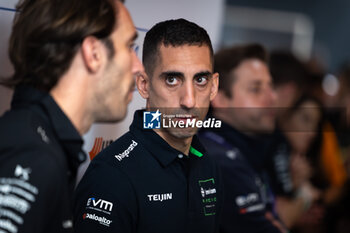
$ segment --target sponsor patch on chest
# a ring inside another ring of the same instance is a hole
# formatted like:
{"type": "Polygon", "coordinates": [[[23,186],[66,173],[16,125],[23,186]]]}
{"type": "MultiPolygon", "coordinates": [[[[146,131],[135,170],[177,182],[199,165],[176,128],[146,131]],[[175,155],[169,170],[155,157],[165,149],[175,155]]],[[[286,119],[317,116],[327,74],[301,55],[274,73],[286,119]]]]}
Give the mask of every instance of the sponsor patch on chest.
{"type": "Polygon", "coordinates": [[[217,199],[216,194],[217,192],[215,184],[215,179],[213,178],[209,178],[211,179],[201,180],[198,181],[200,189],[200,193],[202,198],[203,212],[205,216],[209,216],[217,214],[216,213],[216,205],[217,199]]]}
{"type": "Polygon", "coordinates": [[[173,194],[171,193],[164,193],[162,194],[148,194],[147,196],[149,201],[153,202],[158,201],[163,202],[161,201],[165,201],[172,200],[173,196],[173,194]]]}

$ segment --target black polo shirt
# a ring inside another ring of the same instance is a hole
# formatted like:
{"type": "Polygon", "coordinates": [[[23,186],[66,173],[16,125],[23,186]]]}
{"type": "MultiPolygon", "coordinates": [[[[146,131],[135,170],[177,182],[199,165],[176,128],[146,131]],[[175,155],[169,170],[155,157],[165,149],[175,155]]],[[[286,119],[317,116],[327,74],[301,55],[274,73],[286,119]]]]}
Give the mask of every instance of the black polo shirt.
{"type": "Polygon", "coordinates": [[[6,112],[0,119],[0,232],[50,233],[73,232],[73,221],[71,207],[71,200],[76,180],[76,174],[78,166],[86,157],[81,149],[83,142],[81,137],[70,121],[50,95],[30,87],[21,86],[15,90],[10,111],[6,112]]]}
{"type": "Polygon", "coordinates": [[[190,151],[188,156],[173,148],[156,133],[152,130],[143,129],[142,111],[136,111],[134,117],[134,121],[130,127],[130,131],[116,141],[94,158],[77,188],[75,198],[75,211],[74,215],[76,232],[117,232],[160,233],[199,232],[204,233],[215,232],[218,228],[218,216],[222,197],[217,167],[204,152],[203,148],[194,136],[190,151]]]}

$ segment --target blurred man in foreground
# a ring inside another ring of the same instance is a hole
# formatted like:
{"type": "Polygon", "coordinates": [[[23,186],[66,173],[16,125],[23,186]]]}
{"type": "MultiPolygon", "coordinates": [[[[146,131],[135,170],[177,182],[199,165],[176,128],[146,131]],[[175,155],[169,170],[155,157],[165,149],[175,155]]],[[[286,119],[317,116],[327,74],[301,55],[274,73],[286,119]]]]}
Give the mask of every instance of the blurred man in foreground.
{"type": "Polygon", "coordinates": [[[0,118],[0,232],[15,232],[38,233],[73,232],[71,208],[71,196],[75,183],[77,168],[86,158],[82,150],[83,141],[81,136],[88,131],[93,122],[115,122],[125,118],[127,105],[131,101],[134,84],[133,76],[144,69],[132,48],[136,35],[136,31],[128,12],[122,3],[116,0],[35,0],[24,0],[19,3],[13,26],[10,40],[9,55],[14,68],[14,75],[9,79],[2,79],[1,84],[15,88],[11,109],[0,118]]]}

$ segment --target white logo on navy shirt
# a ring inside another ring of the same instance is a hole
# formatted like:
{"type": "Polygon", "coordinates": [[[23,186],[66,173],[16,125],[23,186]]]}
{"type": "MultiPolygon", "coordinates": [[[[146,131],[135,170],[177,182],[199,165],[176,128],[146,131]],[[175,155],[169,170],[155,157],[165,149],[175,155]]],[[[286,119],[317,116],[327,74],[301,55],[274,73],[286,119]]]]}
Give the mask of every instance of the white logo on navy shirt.
{"type": "Polygon", "coordinates": [[[17,165],[15,169],[14,176],[15,174],[15,176],[27,181],[29,178],[29,174],[31,173],[31,169],[29,168],[24,168],[20,165],[17,165]]]}
{"type": "Polygon", "coordinates": [[[87,208],[96,210],[104,212],[106,211],[109,215],[112,210],[113,208],[113,203],[105,200],[101,199],[96,200],[96,198],[89,198],[87,202],[87,208]],[[91,208],[91,204],[92,202],[92,206],[91,208]],[[93,207],[95,208],[92,208],[93,207]]]}
{"type": "Polygon", "coordinates": [[[40,134],[40,135],[42,139],[45,143],[49,143],[50,141],[49,137],[47,136],[46,132],[43,127],[39,126],[37,129],[37,133],[40,134]]]}
{"type": "Polygon", "coordinates": [[[108,227],[109,227],[112,222],[112,220],[106,219],[108,218],[98,216],[94,214],[89,213],[85,213],[83,216],[84,221],[85,219],[89,219],[99,222],[99,223],[108,227]]]}
{"type": "Polygon", "coordinates": [[[129,153],[139,144],[133,140],[132,139],[132,143],[129,146],[123,153],[116,155],[115,156],[120,162],[123,158],[128,157],[129,157],[129,153]]]}
{"type": "Polygon", "coordinates": [[[201,188],[201,194],[203,198],[206,196],[211,194],[215,194],[216,193],[216,189],[215,188],[209,189],[204,189],[202,186],[201,188]]]}
{"type": "Polygon", "coordinates": [[[250,194],[239,196],[236,198],[236,204],[241,207],[242,206],[244,206],[255,203],[256,202],[259,200],[258,194],[256,193],[250,193],[250,194]]]}
{"type": "Polygon", "coordinates": [[[159,201],[161,202],[167,200],[171,200],[172,198],[172,193],[165,193],[163,194],[153,194],[147,195],[149,199],[149,201],[159,201]]]}

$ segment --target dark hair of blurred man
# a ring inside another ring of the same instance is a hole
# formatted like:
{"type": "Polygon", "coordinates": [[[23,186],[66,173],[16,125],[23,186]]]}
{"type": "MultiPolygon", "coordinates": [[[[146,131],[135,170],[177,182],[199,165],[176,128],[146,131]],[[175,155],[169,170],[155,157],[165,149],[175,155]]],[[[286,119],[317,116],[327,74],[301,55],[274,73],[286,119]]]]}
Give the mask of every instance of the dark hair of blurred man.
{"type": "Polygon", "coordinates": [[[269,65],[277,96],[276,106],[280,108],[279,111],[282,115],[285,112],[282,110],[286,110],[294,105],[297,99],[306,91],[307,85],[306,85],[309,80],[308,72],[304,64],[294,55],[290,52],[286,51],[274,51],[270,54],[269,65]]]}
{"type": "Polygon", "coordinates": [[[125,117],[127,105],[131,101],[134,84],[133,76],[137,73],[141,72],[143,68],[132,47],[136,36],[136,31],[128,12],[119,0],[23,0],[18,4],[9,44],[9,56],[14,69],[13,76],[0,82],[15,89],[10,111],[6,112],[0,119],[0,232],[48,233],[63,232],[73,232],[73,226],[71,208],[71,196],[73,191],[78,166],[86,157],[82,150],[83,141],[81,136],[88,131],[93,122],[117,122],[125,117]]]}
{"type": "Polygon", "coordinates": [[[275,103],[275,94],[268,66],[268,57],[264,48],[257,44],[246,44],[248,45],[235,46],[221,50],[215,54],[215,64],[214,71],[220,73],[220,80],[219,91],[216,97],[212,102],[212,115],[224,122],[221,130],[205,129],[200,132],[200,138],[208,150],[209,155],[217,161],[221,168],[225,194],[221,222],[221,232],[243,232],[247,233],[260,232],[272,233],[276,232],[287,232],[274,210],[274,201],[265,171],[265,143],[260,139],[260,134],[273,132],[275,121],[273,108],[275,103]]]}
{"type": "Polygon", "coordinates": [[[147,76],[138,76],[136,82],[140,95],[147,100],[146,110],[135,111],[134,120],[130,127],[130,131],[113,143],[93,160],[78,187],[76,195],[75,218],[77,222],[77,232],[121,232],[125,233],[138,232],[170,233],[189,232],[216,232],[219,226],[218,221],[221,199],[220,181],[217,168],[207,155],[195,135],[196,127],[166,127],[162,120],[167,120],[179,125],[191,121],[204,120],[211,100],[215,97],[218,87],[218,74],[213,72],[213,55],[211,43],[207,31],[195,24],[183,19],[178,19],[161,22],[152,27],[146,34],[143,51],[143,60],[147,76]],[[100,203],[108,203],[108,207],[100,203]]]}

